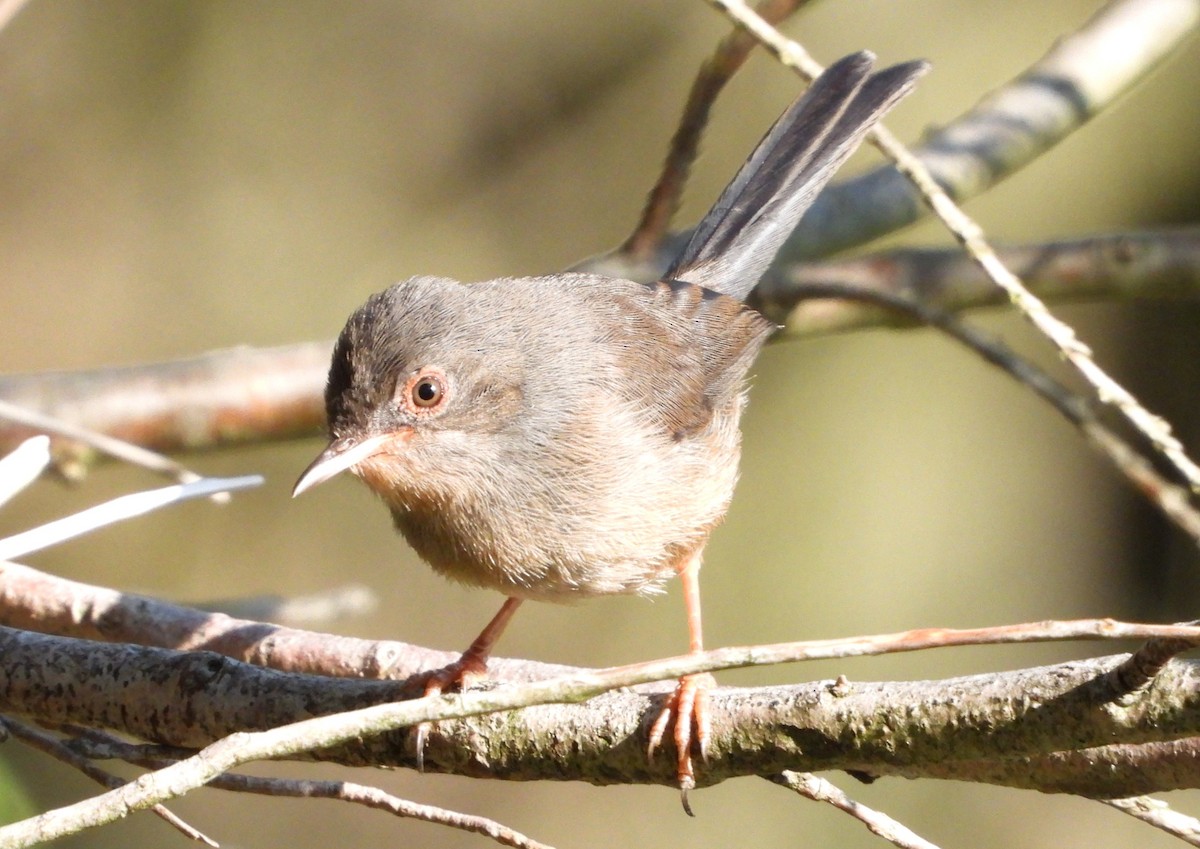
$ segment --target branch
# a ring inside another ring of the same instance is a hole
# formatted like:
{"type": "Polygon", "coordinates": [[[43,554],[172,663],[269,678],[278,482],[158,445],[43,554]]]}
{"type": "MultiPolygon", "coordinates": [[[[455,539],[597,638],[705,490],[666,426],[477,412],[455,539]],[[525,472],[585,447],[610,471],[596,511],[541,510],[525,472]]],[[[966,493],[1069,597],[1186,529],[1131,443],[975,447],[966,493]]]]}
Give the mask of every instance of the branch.
{"type": "Polygon", "coordinates": [[[2,506],[33,483],[45,470],[50,463],[50,439],[45,435],[31,437],[20,444],[10,452],[0,457],[0,506],[2,506]]]}
{"type": "Polygon", "coordinates": [[[430,805],[415,803],[385,792],[379,788],[352,782],[278,779],[226,773],[211,783],[221,789],[265,795],[301,798],[318,798],[342,801],[389,813],[397,817],[415,819],[485,836],[502,845],[525,849],[554,849],[496,821],[485,817],[466,814],[430,805]]]}
{"type": "Polygon", "coordinates": [[[231,493],[235,491],[261,485],[263,480],[262,476],[251,475],[235,478],[199,478],[191,482],[128,494],[33,528],[0,539],[0,561],[42,550],[114,523],[139,516],[189,499],[231,493]]]}
{"type": "MultiPolygon", "coordinates": [[[[277,670],[333,676],[402,679],[451,663],[459,655],[395,641],[378,641],[335,636],[207,612],[151,598],[67,580],[18,564],[0,562],[0,625],[83,639],[176,649],[213,651],[232,658],[277,670]]],[[[506,680],[529,680],[563,672],[570,667],[496,658],[489,664],[496,675],[506,680]]]]}
{"type": "MultiPolygon", "coordinates": [[[[800,338],[877,326],[904,328],[924,325],[892,310],[881,310],[859,301],[822,297],[819,293],[831,284],[868,293],[877,292],[920,304],[924,308],[957,314],[968,310],[1007,305],[1007,297],[992,284],[976,263],[957,248],[934,249],[900,248],[838,260],[788,263],[777,267],[752,294],[753,305],[774,321],[786,325],[783,333],[800,338]]],[[[1200,296],[1200,226],[1127,232],[999,248],[998,257],[1044,299],[1058,303],[1108,300],[1113,301],[1200,296]]]]}
{"type": "MultiPolygon", "coordinates": [[[[303,344],[269,349],[238,348],[209,353],[194,358],[148,365],[0,377],[0,398],[13,404],[157,451],[187,451],[315,435],[324,425],[323,389],[332,342],[303,344]]],[[[0,428],[0,445],[11,446],[40,431],[26,426],[7,424],[0,428]]],[[[84,463],[90,458],[89,448],[69,445],[84,463]]]]}
{"type": "Polygon", "coordinates": [[[798,773],[787,771],[770,779],[775,783],[788,788],[808,799],[827,803],[859,820],[873,833],[903,849],[939,849],[936,845],[920,837],[902,824],[882,813],[855,801],[829,781],[809,773],[798,773]]]}
{"type": "MultiPolygon", "coordinates": [[[[204,653],[187,654],[104,645],[7,630],[0,632],[0,653],[10,674],[0,684],[0,708],[37,713],[54,721],[94,721],[132,734],[165,736],[180,728],[188,746],[232,723],[230,711],[251,703],[272,714],[260,726],[271,730],[233,733],[192,757],[101,796],[0,829],[0,845],[21,845],[49,839],[175,798],[246,762],[302,754],[350,764],[412,764],[403,728],[440,719],[426,762],[443,771],[494,778],[584,780],[594,783],[675,783],[674,766],[645,760],[644,721],[656,707],[646,695],[612,688],[758,662],[765,648],[730,649],[595,672],[582,671],[545,681],[393,703],[394,693],[379,692],[388,702],[311,720],[337,693],[352,687],[359,701],[367,688],[395,685],[280,674],[204,653]],[[280,695],[301,720],[277,728],[280,695]],[[449,733],[463,741],[448,750],[441,740],[449,733]],[[105,676],[115,681],[111,692],[98,685],[105,676]],[[78,672],[86,686],[67,686],[78,672]],[[116,706],[114,692],[128,700],[116,706]]],[[[1200,725],[1200,669],[1176,660],[1143,692],[1117,699],[1110,673],[1121,658],[1105,658],[1036,669],[931,682],[850,684],[846,681],[715,693],[713,737],[703,783],[710,784],[738,774],[772,774],[788,769],[848,769],[880,775],[956,758],[984,757],[999,750],[1009,759],[1120,739],[1138,743],[1194,734],[1200,725]]],[[[1195,628],[1111,625],[1112,631],[1195,636],[1195,628]]]]}
{"type": "MultiPolygon", "coordinates": [[[[652,763],[645,758],[646,717],[655,716],[669,686],[652,693],[627,688],[691,673],[802,659],[841,657],[974,642],[985,631],[924,631],[876,637],[725,649],[605,670],[576,670],[541,681],[505,684],[455,695],[396,701],[410,694],[404,683],[280,673],[204,652],[181,652],[108,644],[0,629],[0,711],[39,717],[39,721],[107,728],[167,746],[197,747],[245,729],[276,729],[306,718],[369,708],[359,719],[338,719],[336,734],[323,726],[305,726],[314,734],[272,757],[321,749],[312,756],[349,765],[414,766],[415,754],[407,735],[384,734],[386,730],[439,719],[424,759],[429,770],[503,779],[675,784],[673,765],[664,758],[652,763]],[[445,720],[487,714],[461,723],[445,720]],[[520,714],[496,713],[522,707],[520,714]]],[[[702,784],[712,784],[737,775],[771,774],[784,770],[852,769],[877,775],[938,773],[946,759],[986,761],[1002,751],[1007,759],[1085,747],[1167,741],[1200,734],[1200,668],[1175,660],[1148,687],[1135,694],[1120,694],[1110,673],[1123,656],[932,682],[818,683],[751,689],[720,688],[713,693],[713,738],[702,784]]],[[[1106,781],[1104,796],[1144,793],[1141,777],[1108,770],[1094,781],[1106,781]]],[[[1080,631],[1066,622],[1053,629],[1033,625],[986,630],[994,642],[1001,632],[1038,638],[1080,631]]],[[[1195,627],[1106,625],[1121,635],[1197,634],[1195,627]]],[[[1023,780],[1051,787],[1057,775],[1027,772],[1023,780]]],[[[1199,764],[1182,778],[1200,787],[1199,764]]],[[[1060,783],[1053,790],[1081,792],[1060,783]]]]}
{"type": "MultiPolygon", "coordinates": [[[[85,446],[112,457],[173,478],[181,483],[191,483],[203,477],[169,458],[128,442],[94,431],[0,400],[0,418],[17,425],[22,425],[39,434],[51,434],[77,446],[85,446]]],[[[69,478],[79,478],[81,469],[77,464],[63,463],[60,458],[58,470],[69,478]]]]}
{"type": "Polygon", "coordinates": [[[978,782],[1050,793],[1066,793],[1104,800],[1124,796],[1193,788],[1200,777],[1200,737],[1190,736],[1170,741],[1146,741],[1136,744],[1120,743],[1028,756],[951,760],[938,764],[930,764],[912,773],[901,771],[911,778],[934,778],[978,782]]]}

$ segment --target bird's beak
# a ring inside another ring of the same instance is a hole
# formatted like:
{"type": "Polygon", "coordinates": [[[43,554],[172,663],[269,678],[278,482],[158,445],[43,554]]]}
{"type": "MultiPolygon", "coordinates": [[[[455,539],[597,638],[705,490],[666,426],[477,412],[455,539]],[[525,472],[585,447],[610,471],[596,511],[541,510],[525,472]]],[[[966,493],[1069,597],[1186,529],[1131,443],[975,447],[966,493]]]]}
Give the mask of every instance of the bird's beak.
{"type": "Polygon", "coordinates": [[[294,498],[314,486],[324,482],[375,454],[388,442],[394,438],[395,434],[382,434],[361,439],[351,438],[335,439],[304,471],[295,485],[292,494],[294,498]]]}

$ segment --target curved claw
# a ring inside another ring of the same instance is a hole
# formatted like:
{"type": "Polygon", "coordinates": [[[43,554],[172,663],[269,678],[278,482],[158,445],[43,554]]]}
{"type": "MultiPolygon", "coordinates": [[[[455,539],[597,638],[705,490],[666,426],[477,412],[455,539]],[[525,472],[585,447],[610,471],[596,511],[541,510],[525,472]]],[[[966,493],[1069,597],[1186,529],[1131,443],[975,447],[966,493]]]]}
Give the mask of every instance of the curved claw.
{"type": "Polygon", "coordinates": [[[429,730],[431,723],[423,722],[417,725],[414,730],[414,740],[416,767],[419,772],[424,772],[424,754],[427,743],[429,730]]]}
{"type": "MultiPolygon", "coordinates": [[[[487,659],[468,651],[456,661],[444,667],[425,674],[426,678],[423,695],[427,697],[439,695],[450,690],[462,690],[485,678],[487,673],[487,659]]],[[[424,771],[424,756],[430,730],[434,723],[430,722],[423,722],[415,726],[415,758],[418,771],[424,771]]]]}
{"type": "Polygon", "coordinates": [[[687,793],[696,786],[694,769],[691,755],[694,742],[702,760],[707,761],[709,743],[711,736],[711,716],[709,708],[709,692],[715,685],[715,681],[709,673],[682,677],[672,694],[667,700],[650,729],[647,751],[648,758],[652,758],[662,742],[668,727],[674,719],[674,739],[677,756],[677,781],[680,787],[683,807],[688,816],[694,816],[687,793]]]}

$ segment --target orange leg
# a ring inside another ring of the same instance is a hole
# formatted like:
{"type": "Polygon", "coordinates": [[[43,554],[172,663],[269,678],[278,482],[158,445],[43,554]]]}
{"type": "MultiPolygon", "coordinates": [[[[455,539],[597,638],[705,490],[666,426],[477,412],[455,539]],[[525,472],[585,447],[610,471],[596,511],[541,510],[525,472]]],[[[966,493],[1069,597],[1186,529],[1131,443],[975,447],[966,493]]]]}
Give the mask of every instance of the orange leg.
{"type": "MultiPolygon", "coordinates": [[[[427,673],[424,696],[437,695],[447,690],[457,688],[461,689],[486,678],[488,661],[493,647],[498,640],[521,603],[523,599],[509,597],[498,612],[459,659],[445,667],[427,673]]],[[[431,722],[417,725],[415,742],[417,766],[419,770],[423,770],[424,752],[431,722]]]]}
{"type": "MultiPolygon", "coordinates": [[[[687,792],[695,787],[695,775],[691,757],[693,739],[702,759],[706,759],[711,730],[711,717],[709,711],[709,692],[715,685],[715,679],[708,673],[680,677],[675,690],[652,725],[649,737],[648,755],[652,757],[664,738],[667,727],[674,718],[674,740],[677,751],[677,779],[681,790],[684,810],[692,816],[687,792]]],[[[687,558],[679,571],[683,587],[689,634],[689,653],[696,654],[703,651],[701,604],[699,588],[700,553],[696,552],[687,558]]]]}

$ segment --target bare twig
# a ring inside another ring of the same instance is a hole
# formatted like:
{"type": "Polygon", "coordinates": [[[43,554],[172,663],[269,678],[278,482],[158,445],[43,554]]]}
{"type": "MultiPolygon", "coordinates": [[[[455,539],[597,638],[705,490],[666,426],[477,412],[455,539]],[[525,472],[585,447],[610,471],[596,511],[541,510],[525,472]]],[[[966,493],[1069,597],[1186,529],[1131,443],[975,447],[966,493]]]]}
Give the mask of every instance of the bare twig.
{"type": "MultiPolygon", "coordinates": [[[[707,123],[712,105],[720,92],[744,62],[759,41],[736,28],[718,44],[712,56],[703,63],[690,90],[676,131],[670,142],[668,153],[658,180],[650,192],[638,223],[632,233],[619,250],[628,255],[636,262],[649,262],[659,250],[671,220],[677,210],[690,169],[698,153],[700,138],[707,123]]],[[[764,0],[757,7],[758,14],[773,24],[783,21],[807,0],[764,0]]]]}
{"type": "Polygon", "coordinates": [[[7,421],[83,444],[117,459],[169,476],[182,483],[189,483],[200,479],[201,475],[188,469],[172,459],[134,444],[94,431],[0,400],[0,418],[7,421]]]}
{"type": "Polygon", "coordinates": [[[281,797],[317,798],[341,801],[387,812],[397,817],[414,819],[488,837],[496,843],[521,849],[554,849],[492,819],[402,799],[375,787],[351,782],[265,778],[227,772],[212,782],[212,786],[225,790],[281,797]]]}
{"type": "Polygon", "coordinates": [[[1110,457],[1119,470],[1123,472],[1131,483],[1177,527],[1194,540],[1200,540],[1200,524],[1188,490],[1169,481],[1157,471],[1151,463],[1110,431],[1097,423],[1085,422],[1080,425],[1090,442],[1099,450],[1110,457]]]}
{"type": "Polygon", "coordinates": [[[874,834],[903,849],[939,849],[934,845],[889,816],[855,801],[832,783],[811,773],[799,773],[788,771],[769,778],[772,782],[788,788],[811,800],[827,803],[859,820],[874,834]]]}
{"type": "MultiPolygon", "coordinates": [[[[882,125],[875,126],[869,138],[919,190],[924,200],[991,280],[1006,293],[1015,307],[1040,331],[1095,389],[1099,400],[1118,409],[1181,474],[1193,490],[1200,493],[1200,468],[1191,461],[1166,421],[1148,412],[1139,402],[1096,363],[1089,348],[1077,338],[1072,328],[1052,315],[1044,304],[1003,264],[986,239],[980,226],[957,206],[926,166],[882,125]]],[[[1181,3],[1177,0],[1116,0],[1092,20],[1112,40],[1118,56],[1128,59],[1129,53],[1121,24],[1169,11],[1172,19],[1180,17],[1181,6],[1186,6],[1181,17],[1192,27],[1200,16],[1200,8],[1194,3],[1181,3]]],[[[781,35],[740,0],[708,0],[766,44],[784,64],[811,79],[820,73],[820,67],[799,45],[781,35]]],[[[1140,76],[1148,70],[1144,64],[1133,63],[1140,76]]],[[[1063,47],[1061,41],[1052,55],[1062,57],[1063,47]]]]}
{"type": "MultiPolygon", "coordinates": [[[[527,849],[552,849],[494,820],[404,800],[371,786],[339,781],[295,780],[226,773],[213,780],[209,785],[217,789],[279,797],[320,798],[344,801],[388,812],[398,817],[415,819],[486,836],[503,845],[527,849]]],[[[112,734],[91,729],[71,729],[71,733],[84,735],[69,743],[71,750],[81,750],[91,758],[117,758],[149,769],[161,769],[195,752],[180,751],[168,759],[157,750],[164,748],[126,743],[112,734]]]]}
{"type": "MultiPolygon", "coordinates": [[[[2,717],[0,723],[6,731],[16,738],[77,770],[96,782],[111,789],[124,786],[127,781],[98,767],[87,758],[76,753],[53,736],[10,717],[2,717]]],[[[189,839],[214,847],[219,847],[218,843],[186,822],[162,805],[153,805],[150,810],[189,839]]]]}
{"type": "Polygon", "coordinates": [[[122,760],[143,765],[153,763],[154,768],[192,756],[196,753],[196,748],[175,747],[166,745],[128,742],[111,733],[94,728],[68,723],[60,723],[55,728],[68,737],[61,742],[79,755],[94,760],[122,760]]]}
{"type": "Polygon", "coordinates": [[[0,560],[7,560],[40,550],[112,523],[134,517],[191,498],[207,497],[217,493],[230,492],[261,485],[263,480],[262,476],[245,476],[234,478],[205,478],[195,481],[122,496],[72,515],[0,540],[0,560]]]}
{"type": "MultiPolygon", "coordinates": [[[[1026,165],[1114,103],[1191,34],[1200,15],[1200,6],[1193,0],[1122,0],[1109,4],[1076,31],[1058,40],[1048,53],[1013,80],[984,98],[969,112],[928,133],[916,153],[951,196],[965,202],[1026,165]]],[[[776,266],[815,259],[844,251],[909,225],[928,213],[916,188],[895,168],[888,164],[859,176],[831,184],[817,198],[781,251],[776,266]]],[[[575,269],[651,281],[662,271],[686,237],[685,233],[650,260],[636,262],[625,251],[608,252],[577,265],[575,269]]],[[[758,288],[768,302],[779,277],[769,272],[758,288]]],[[[819,66],[808,60],[805,73],[819,73],[819,66]]]]}
{"type": "Polygon", "coordinates": [[[28,0],[0,0],[0,30],[6,27],[18,14],[27,4],[28,0]]]}
{"type": "Polygon", "coordinates": [[[35,436],[26,440],[11,452],[0,459],[0,505],[3,505],[37,479],[50,463],[49,439],[45,436],[35,436]]]}
{"type": "Polygon", "coordinates": [[[1129,798],[1101,800],[1106,804],[1168,833],[1193,846],[1200,846],[1200,820],[1173,810],[1164,801],[1143,796],[1129,798]]]}

